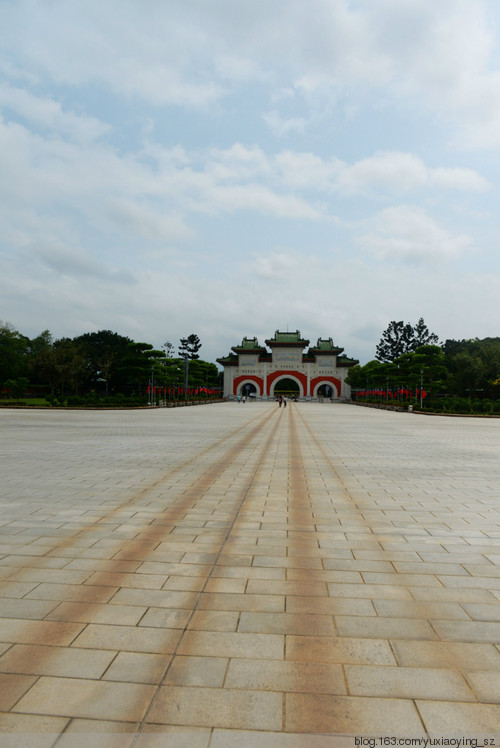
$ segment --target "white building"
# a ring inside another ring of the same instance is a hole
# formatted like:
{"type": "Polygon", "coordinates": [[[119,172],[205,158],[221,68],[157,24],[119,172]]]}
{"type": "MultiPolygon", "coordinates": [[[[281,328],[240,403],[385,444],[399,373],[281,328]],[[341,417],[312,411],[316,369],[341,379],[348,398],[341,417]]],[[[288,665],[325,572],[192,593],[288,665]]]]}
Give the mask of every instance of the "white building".
{"type": "Polygon", "coordinates": [[[305,400],[321,398],[344,400],[350,398],[350,387],[345,382],[348,368],[360,363],[342,354],[344,349],[335,346],[332,339],[318,339],[316,346],[310,347],[304,352],[310,341],[302,338],[299,331],[291,332],[276,331],[274,337],[264,341],[271,351],[258,344],[257,338],[243,338],[241,345],[232,347],[232,354],[216,360],[224,367],[224,396],[230,398],[239,396],[250,395],[262,399],[275,398],[279,393],[305,400]]]}

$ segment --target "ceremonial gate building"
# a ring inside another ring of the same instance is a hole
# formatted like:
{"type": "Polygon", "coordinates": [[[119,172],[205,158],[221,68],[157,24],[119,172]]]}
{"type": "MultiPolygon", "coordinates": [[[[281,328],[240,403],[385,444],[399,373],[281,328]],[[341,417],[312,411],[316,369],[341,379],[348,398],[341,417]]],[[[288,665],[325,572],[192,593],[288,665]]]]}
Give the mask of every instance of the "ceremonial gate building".
{"type": "Polygon", "coordinates": [[[243,338],[241,345],[234,346],[228,356],[216,360],[224,367],[224,396],[230,398],[241,396],[248,396],[263,399],[274,398],[281,393],[293,398],[309,400],[323,398],[334,400],[347,400],[350,396],[350,388],[345,381],[348,369],[360,362],[342,354],[344,349],[334,345],[332,338],[326,339],[318,339],[316,346],[310,347],[304,352],[310,341],[301,337],[300,331],[284,332],[276,331],[274,337],[264,341],[271,350],[259,345],[257,338],[243,338]]]}

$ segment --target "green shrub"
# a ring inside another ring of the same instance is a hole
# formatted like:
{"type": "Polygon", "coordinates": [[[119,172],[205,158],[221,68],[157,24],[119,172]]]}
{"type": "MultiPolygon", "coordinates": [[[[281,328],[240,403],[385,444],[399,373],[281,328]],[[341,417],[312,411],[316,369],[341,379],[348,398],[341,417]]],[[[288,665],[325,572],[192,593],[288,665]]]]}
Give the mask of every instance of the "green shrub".
{"type": "Polygon", "coordinates": [[[464,413],[471,413],[471,403],[469,399],[460,397],[456,397],[454,398],[450,398],[447,409],[451,412],[464,413]]]}
{"type": "Polygon", "coordinates": [[[478,413],[482,413],[486,414],[491,412],[493,404],[491,400],[487,399],[475,399],[473,402],[473,411],[478,413]]]}
{"type": "Polygon", "coordinates": [[[85,405],[85,400],[83,397],[72,395],[74,396],[68,396],[66,399],[66,405],[69,407],[77,407],[85,405]]]}
{"type": "Polygon", "coordinates": [[[435,412],[442,412],[445,408],[445,403],[441,400],[430,400],[426,403],[424,399],[423,406],[424,410],[435,412]]]}

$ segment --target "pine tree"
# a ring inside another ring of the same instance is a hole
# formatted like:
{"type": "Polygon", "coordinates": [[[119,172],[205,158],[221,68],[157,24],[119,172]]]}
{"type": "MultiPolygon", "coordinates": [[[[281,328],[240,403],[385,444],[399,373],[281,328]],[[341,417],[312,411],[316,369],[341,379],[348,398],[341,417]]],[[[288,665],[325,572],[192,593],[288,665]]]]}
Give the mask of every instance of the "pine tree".
{"type": "Polygon", "coordinates": [[[422,317],[414,327],[410,324],[403,321],[391,321],[385,331],[383,332],[382,337],[376,349],[376,359],[382,362],[391,362],[402,355],[406,353],[414,351],[420,346],[437,344],[439,341],[437,335],[430,332],[422,317]]]}
{"type": "Polygon", "coordinates": [[[382,362],[390,362],[399,357],[410,350],[413,350],[414,331],[412,326],[401,321],[391,321],[385,331],[383,332],[382,337],[376,349],[376,359],[382,362]]]}
{"type": "Polygon", "coordinates": [[[187,338],[180,338],[179,356],[182,358],[192,360],[199,359],[198,351],[202,345],[198,336],[194,334],[190,334],[187,338]]]}
{"type": "Polygon", "coordinates": [[[439,342],[438,336],[435,334],[430,332],[428,328],[423,319],[424,318],[420,318],[414,328],[415,345],[415,349],[422,345],[437,345],[439,342]]]}
{"type": "Polygon", "coordinates": [[[172,358],[174,355],[174,346],[171,342],[167,340],[162,346],[162,348],[165,352],[166,359],[167,358],[172,358]]]}

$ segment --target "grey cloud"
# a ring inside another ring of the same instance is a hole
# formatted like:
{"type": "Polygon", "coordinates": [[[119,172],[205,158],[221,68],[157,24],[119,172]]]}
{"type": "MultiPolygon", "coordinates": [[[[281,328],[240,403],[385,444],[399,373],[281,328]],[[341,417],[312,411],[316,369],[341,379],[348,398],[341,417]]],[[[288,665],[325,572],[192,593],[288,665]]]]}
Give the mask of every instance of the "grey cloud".
{"type": "Polygon", "coordinates": [[[61,275],[75,278],[109,280],[130,285],[135,282],[133,276],[129,272],[108,267],[103,263],[83,251],[64,245],[58,241],[48,242],[40,243],[31,250],[31,254],[39,259],[49,269],[61,275]]]}

